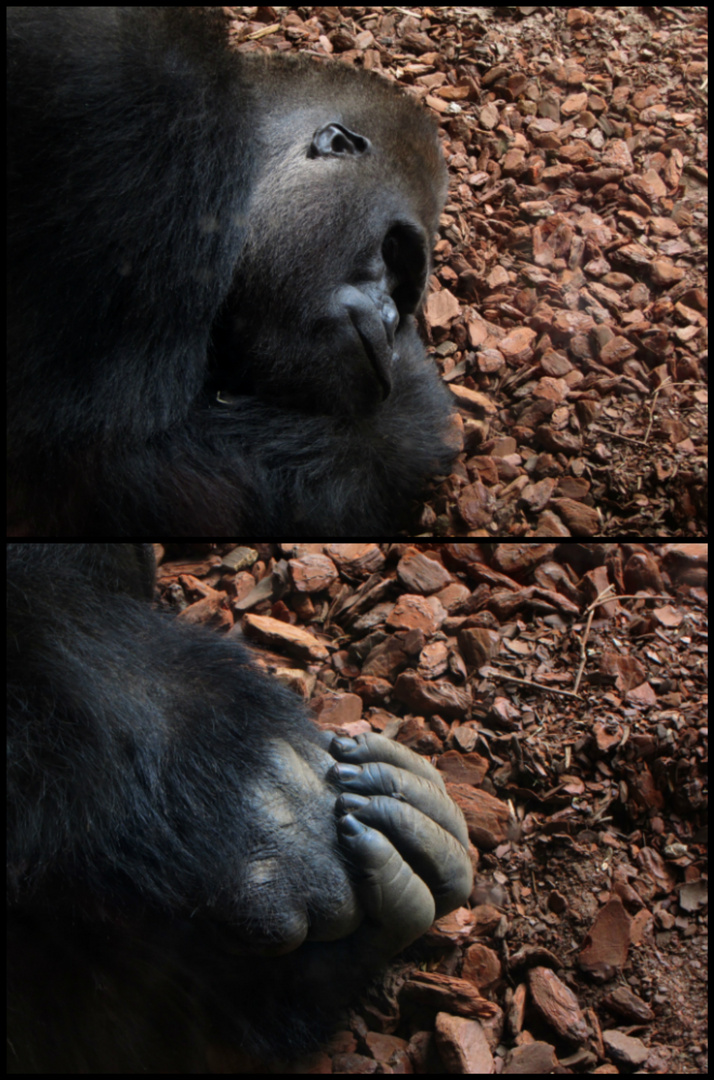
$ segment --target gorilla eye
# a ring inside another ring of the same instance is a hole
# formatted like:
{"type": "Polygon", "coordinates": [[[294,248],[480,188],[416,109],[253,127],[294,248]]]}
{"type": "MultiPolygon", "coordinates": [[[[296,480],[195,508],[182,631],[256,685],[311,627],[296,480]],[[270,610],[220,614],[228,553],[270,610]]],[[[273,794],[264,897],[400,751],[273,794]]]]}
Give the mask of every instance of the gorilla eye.
{"type": "Polygon", "coordinates": [[[413,313],[419,305],[426,283],[428,261],[425,239],[421,231],[410,224],[401,223],[392,227],[386,235],[382,247],[382,256],[392,282],[390,293],[401,315],[413,313]]]}
{"type": "MultiPolygon", "coordinates": [[[[410,315],[423,297],[437,218],[444,204],[447,171],[436,132],[421,104],[377,74],[308,56],[248,55],[233,48],[224,9],[177,6],[8,8],[8,326],[8,527],[15,536],[156,536],[267,535],[274,524],[282,536],[378,537],[408,527],[429,479],[448,471],[458,445],[450,429],[453,398],[426,354],[410,315]]],[[[90,1039],[98,1028],[109,1053],[121,1047],[106,1027],[116,993],[67,1033],[60,1020],[78,1011],[67,1006],[45,1034],[58,1045],[55,1066],[80,1029],[90,1039]]],[[[302,927],[301,908],[281,903],[272,922],[302,927]]],[[[22,1003],[16,1007],[30,1044],[41,1037],[42,1017],[27,1023],[22,1003]]],[[[119,1059],[148,1072],[138,1046],[119,1059]]],[[[36,867],[34,846],[26,871],[34,897],[36,867]]],[[[189,871],[166,865],[167,884],[189,871]]],[[[246,895],[262,891],[246,871],[246,895]]],[[[215,896],[227,897],[233,887],[215,882],[215,896]]],[[[256,924],[248,910],[240,932],[256,924]]]]}

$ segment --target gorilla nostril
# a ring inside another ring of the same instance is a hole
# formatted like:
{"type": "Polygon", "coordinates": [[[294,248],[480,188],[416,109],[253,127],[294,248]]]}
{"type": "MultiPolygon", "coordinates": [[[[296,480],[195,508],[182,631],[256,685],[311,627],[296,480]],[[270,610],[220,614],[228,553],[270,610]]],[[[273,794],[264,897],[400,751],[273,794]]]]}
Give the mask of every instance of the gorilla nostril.
{"type": "Polygon", "coordinates": [[[447,470],[454,456],[451,396],[427,358],[411,316],[423,300],[433,239],[446,191],[446,170],[434,122],[427,110],[376,74],[303,57],[243,53],[231,47],[225,8],[27,6],[8,9],[8,334],[8,530],[10,535],[113,537],[251,535],[378,537],[410,527],[415,503],[433,477],[447,470]],[[346,294],[339,312],[333,297],[350,288],[362,297],[346,294]]]}
{"type": "Polygon", "coordinates": [[[308,158],[325,157],[340,157],[365,154],[370,151],[371,145],[369,140],[351,131],[338,123],[330,123],[316,130],[314,134],[308,154],[308,158]]]}

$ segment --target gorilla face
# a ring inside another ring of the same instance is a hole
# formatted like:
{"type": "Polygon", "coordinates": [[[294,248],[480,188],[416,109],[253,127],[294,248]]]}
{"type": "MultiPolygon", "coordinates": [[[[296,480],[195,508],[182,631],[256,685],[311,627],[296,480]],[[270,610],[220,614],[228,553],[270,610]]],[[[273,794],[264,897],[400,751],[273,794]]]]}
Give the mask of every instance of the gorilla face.
{"type": "Polygon", "coordinates": [[[407,524],[415,500],[432,477],[447,470],[453,456],[450,399],[419,341],[414,316],[424,296],[433,240],[446,189],[446,174],[433,122],[423,109],[383,79],[336,63],[232,52],[226,47],[220,14],[185,8],[24,8],[8,13],[8,278],[9,524],[14,535],[210,535],[380,536],[407,524]]]}
{"type": "Polygon", "coordinates": [[[316,412],[338,411],[357,416],[373,409],[391,394],[400,357],[413,352],[415,337],[414,315],[426,290],[431,247],[446,189],[446,171],[430,121],[388,85],[347,68],[323,67],[287,60],[271,70],[272,93],[263,107],[257,141],[264,151],[255,181],[233,287],[214,343],[218,356],[218,383],[231,391],[250,391],[316,412]],[[296,108],[293,81],[299,76],[303,100],[296,108]],[[374,97],[366,114],[357,88],[374,97]],[[405,161],[410,164],[409,183],[404,183],[405,161]],[[330,86],[329,102],[324,102],[326,81],[330,86]],[[400,130],[400,142],[395,144],[394,127],[400,130]],[[329,259],[315,258],[321,252],[330,252],[329,259]]]}

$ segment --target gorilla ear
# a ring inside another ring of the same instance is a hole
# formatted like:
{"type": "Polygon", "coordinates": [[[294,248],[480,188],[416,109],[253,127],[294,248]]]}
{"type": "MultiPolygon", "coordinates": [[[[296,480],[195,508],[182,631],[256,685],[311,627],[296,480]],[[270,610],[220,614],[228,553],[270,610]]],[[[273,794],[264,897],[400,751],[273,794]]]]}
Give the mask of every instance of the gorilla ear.
{"type": "Polygon", "coordinates": [[[339,123],[331,122],[317,129],[314,134],[308,154],[308,158],[329,157],[342,157],[352,155],[360,155],[370,152],[371,144],[368,138],[352,132],[339,123]]]}

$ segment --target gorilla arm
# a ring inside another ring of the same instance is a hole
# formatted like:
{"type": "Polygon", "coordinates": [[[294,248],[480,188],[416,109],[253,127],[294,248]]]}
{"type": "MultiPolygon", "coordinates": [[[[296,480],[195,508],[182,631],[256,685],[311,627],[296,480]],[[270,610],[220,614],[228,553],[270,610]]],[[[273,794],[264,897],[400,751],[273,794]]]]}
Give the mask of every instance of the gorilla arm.
{"type": "Polygon", "coordinates": [[[466,900],[471,880],[464,821],[428,762],[375,734],[344,741],[317,731],[296,696],[260,672],[240,644],[157,614],[150,606],[152,553],[137,545],[8,545],[8,679],[7,760],[9,1017],[11,1072],[203,1071],[203,1046],[208,1032],[269,1056],[309,1046],[330,1031],[335,1012],[384,961],[429,927],[434,916],[466,900]]]}

